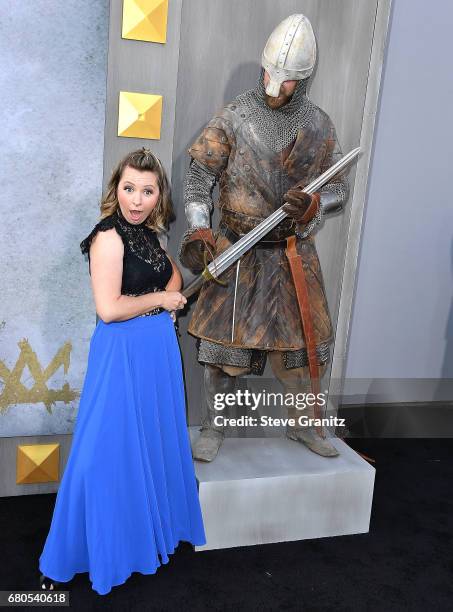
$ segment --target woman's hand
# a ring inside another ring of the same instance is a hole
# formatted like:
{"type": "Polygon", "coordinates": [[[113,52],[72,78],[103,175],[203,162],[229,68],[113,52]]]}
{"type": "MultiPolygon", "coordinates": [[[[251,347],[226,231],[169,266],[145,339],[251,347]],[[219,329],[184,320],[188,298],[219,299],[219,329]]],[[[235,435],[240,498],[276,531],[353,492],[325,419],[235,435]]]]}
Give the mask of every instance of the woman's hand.
{"type": "Polygon", "coordinates": [[[186,298],[183,294],[178,291],[162,291],[161,294],[161,304],[164,309],[170,312],[178,310],[183,308],[187,302],[186,298]]]}

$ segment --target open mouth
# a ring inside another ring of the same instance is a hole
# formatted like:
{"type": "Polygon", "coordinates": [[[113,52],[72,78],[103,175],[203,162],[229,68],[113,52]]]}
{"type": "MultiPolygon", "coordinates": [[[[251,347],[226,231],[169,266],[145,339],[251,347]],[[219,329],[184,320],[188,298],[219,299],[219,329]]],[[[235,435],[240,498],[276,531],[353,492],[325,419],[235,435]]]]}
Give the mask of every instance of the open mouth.
{"type": "Polygon", "coordinates": [[[132,218],[132,219],[137,220],[141,216],[143,211],[138,211],[132,210],[131,209],[130,214],[132,218]]]}

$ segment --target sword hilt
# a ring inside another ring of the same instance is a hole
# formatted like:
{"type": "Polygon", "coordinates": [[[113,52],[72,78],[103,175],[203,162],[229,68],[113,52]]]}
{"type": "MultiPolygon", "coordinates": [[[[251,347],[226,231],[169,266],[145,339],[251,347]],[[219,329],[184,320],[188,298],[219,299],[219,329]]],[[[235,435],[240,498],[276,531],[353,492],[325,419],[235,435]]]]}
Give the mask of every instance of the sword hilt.
{"type": "Polygon", "coordinates": [[[220,280],[216,277],[212,275],[207,266],[206,265],[201,274],[194,279],[181,293],[187,298],[188,298],[198,292],[201,288],[205,281],[212,280],[223,286],[227,286],[228,283],[220,280]]]}

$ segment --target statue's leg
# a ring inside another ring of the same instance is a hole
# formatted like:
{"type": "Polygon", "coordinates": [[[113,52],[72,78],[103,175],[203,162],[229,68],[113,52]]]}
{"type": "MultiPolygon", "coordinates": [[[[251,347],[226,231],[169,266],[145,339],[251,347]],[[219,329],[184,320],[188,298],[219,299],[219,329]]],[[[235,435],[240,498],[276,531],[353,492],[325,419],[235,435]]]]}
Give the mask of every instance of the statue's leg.
{"type": "Polygon", "coordinates": [[[214,404],[215,395],[218,393],[227,394],[235,391],[236,376],[240,374],[248,371],[248,369],[234,366],[228,366],[205,364],[204,371],[204,382],[207,412],[202,422],[201,432],[199,436],[192,446],[192,450],[193,458],[200,461],[210,462],[215,458],[224,439],[224,426],[220,424],[216,424],[214,420],[216,416],[220,416],[224,414],[224,410],[220,411],[215,409],[214,404]]]}
{"type": "MultiPolygon", "coordinates": [[[[339,453],[332,443],[326,438],[322,438],[318,433],[315,426],[302,426],[298,424],[298,418],[302,415],[309,418],[315,418],[314,407],[308,405],[302,410],[298,410],[295,405],[287,406],[288,414],[288,418],[295,419],[295,425],[287,427],[286,435],[289,439],[301,442],[314,452],[325,457],[331,457],[338,456],[339,453]]],[[[284,387],[286,393],[296,394],[299,393],[311,393],[309,366],[286,369],[283,360],[283,352],[277,351],[271,351],[268,354],[273,372],[276,377],[284,387]]],[[[319,372],[320,378],[324,375],[327,364],[319,365],[319,372]]]]}

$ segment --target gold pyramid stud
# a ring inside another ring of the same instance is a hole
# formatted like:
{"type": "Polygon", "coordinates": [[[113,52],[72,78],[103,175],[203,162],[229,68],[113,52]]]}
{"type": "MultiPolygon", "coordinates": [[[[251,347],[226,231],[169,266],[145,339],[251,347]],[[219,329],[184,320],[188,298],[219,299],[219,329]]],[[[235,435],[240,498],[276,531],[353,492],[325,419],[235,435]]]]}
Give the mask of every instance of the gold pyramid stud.
{"type": "Polygon", "coordinates": [[[59,481],[59,475],[60,443],[53,444],[17,445],[16,484],[27,484],[59,481]]]}
{"type": "Polygon", "coordinates": [[[128,92],[121,91],[119,98],[118,127],[118,136],[127,137],[149,139],[160,139],[163,98],[159,95],[128,92]]]}
{"type": "Polygon", "coordinates": [[[123,0],[122,38],[152,42],[165,43],[166,39],[168,8],[168,0],[123,0]]]}

